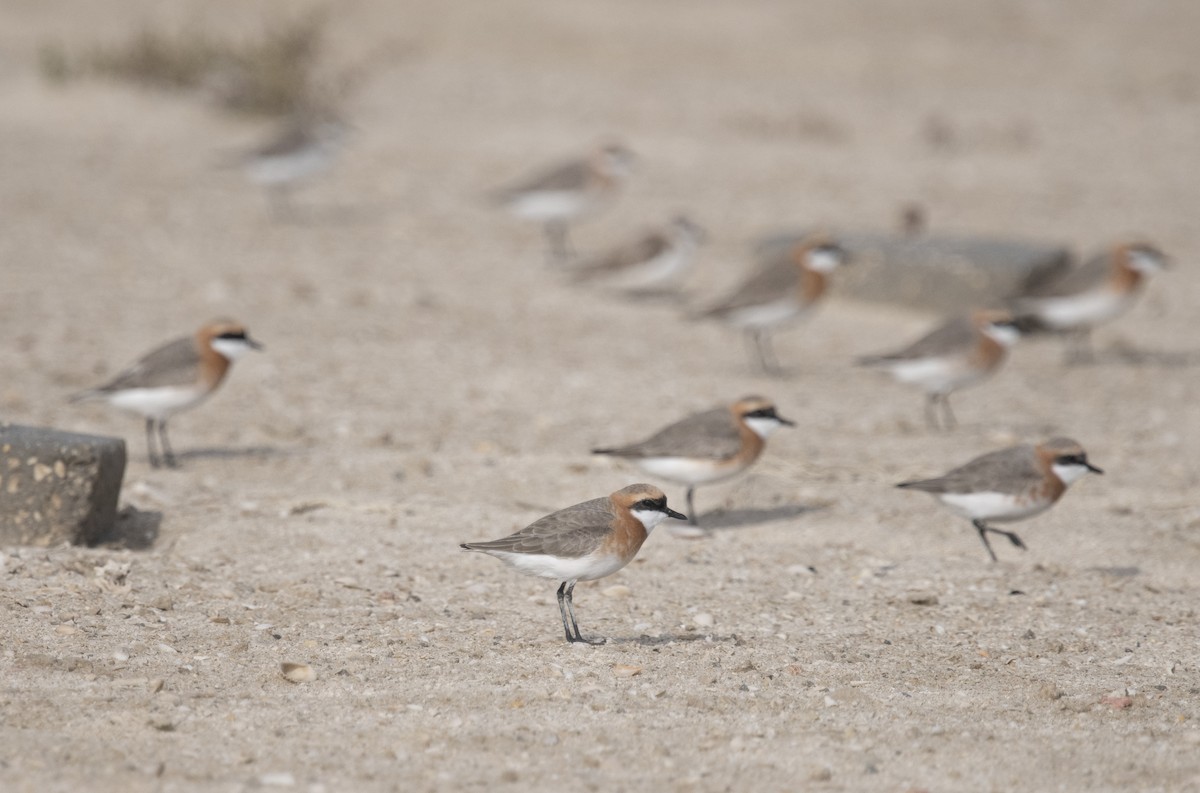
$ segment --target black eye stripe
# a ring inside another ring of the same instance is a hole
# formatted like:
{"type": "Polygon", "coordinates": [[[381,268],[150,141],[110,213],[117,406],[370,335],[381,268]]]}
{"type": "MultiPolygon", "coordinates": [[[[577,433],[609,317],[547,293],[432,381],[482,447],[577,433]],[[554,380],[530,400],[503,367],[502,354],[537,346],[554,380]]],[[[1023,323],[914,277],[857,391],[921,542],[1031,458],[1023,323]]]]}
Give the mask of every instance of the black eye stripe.
{"type": "Polygon", "coordinates": [[[246,340],[246,333],[243,331],[231,331],[229,332],[221,333],[215,338],[226,340],[246,340]]]}
{"type": "Polygon", "coordinates": [[[635,509],[652,511],[665,511],[666,499],[664,498],[656,500],[648,499],[644,499],[638,502],[634,506],[635,509]]]}

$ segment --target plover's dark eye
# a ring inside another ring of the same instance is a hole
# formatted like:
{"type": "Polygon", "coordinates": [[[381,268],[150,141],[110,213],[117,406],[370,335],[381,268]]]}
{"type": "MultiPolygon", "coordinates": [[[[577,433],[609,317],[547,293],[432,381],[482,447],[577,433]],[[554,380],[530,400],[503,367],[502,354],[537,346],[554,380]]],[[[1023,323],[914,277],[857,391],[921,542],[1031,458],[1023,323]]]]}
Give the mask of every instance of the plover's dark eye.
{"type": "Polygon", "coordinates": [[[246,333],[243,331],[230,331],[218,335],[217,338],[225,340],[239,340],[243,341],[246,340],[246,333]]]}

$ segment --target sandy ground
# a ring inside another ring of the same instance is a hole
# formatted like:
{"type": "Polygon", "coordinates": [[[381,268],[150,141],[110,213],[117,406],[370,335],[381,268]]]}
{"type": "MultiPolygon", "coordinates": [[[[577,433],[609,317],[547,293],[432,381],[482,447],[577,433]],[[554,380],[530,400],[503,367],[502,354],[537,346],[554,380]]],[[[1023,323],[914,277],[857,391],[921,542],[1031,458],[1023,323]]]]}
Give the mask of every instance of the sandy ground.
{"type": "Polygon", "coordinates": [[[1196,2],[696,2],[355,3],[338,12],[331,29],[335,64],[384,48],[401,54],[375,72],[350,105],[360,131],[339,167],[300,196],[306,223],[273,223],[262,195],[213,161],[262,133],[195,100],[94,81],[49,87],[35,72],[38,44],[119,41],[146,23],[242,32],[288,7],[221,2],[0,2],[0,309],[0,417],[124,437],[131,443],[123,502],[146,514],[106,548],[2,549],[0,567],[0,787],[6,791],[295,790],[1200,790],[1198,429],[1196,368],[1166,365],[1196,351],[1199,76],[1196,2]],[[956,400],[962,428],[942,436],[923,430],[918,395],[847,363],[923,331],[930,316],[834,300],[810,323],[779,338],[790,378],[767,380],[749,370],[740,339],[722,327],[685,322],[671,302],[630,302],[566,286],[542,265],[539,232],[488,210],[479,195],[546,159],[571,154],[608,135],[619,135],[641,154],[641,169],[619,206],[579,229],[578,245],[594,249],[682,207],[711,230],[688,299],[705,300],[739,278],[755,235],[801,224],[886,229],[905,200],[922,201],[939,231],[1019,235],[1091,249],[1133,232],[1158,242],[1177,262],[1125,319],[1097,334],[1101,365],[1063,369],[1056,344],[1027,344],[993,382],[956,400]],[[697,495],[714,536],[691,542],[658,532],[624,572],[575,592],[584,633],[610,637],[603,647],[567,646],[561,638],[553,586],[456,548],[459,541],[500,536],[548,512],[644,478],[586,450],[637,438],[684,414],[755,391],[771,395],[801,426],[776,437],[751,475],[697,495]],[[1002,562],[990,566],[969,527],[926,497],[890,488],[899,479],[935,474],[986,450],[1055,433],[1077,436],[1108,474],[1079,482],[1056,509],[1020,527],[1029,552],[996,544],[1002,562]],[[243,318],[268,351],[240,363],[216,399],[172,424],[183,471],[150,470],[136,419],[64,400],[163,341],[220,314],[243,318]],[[310,663],[317,680],[293,685],[280,675],[281,662],[310,663]],[[1160,352],[1132,365],[1117,349],[1160,352]]]}

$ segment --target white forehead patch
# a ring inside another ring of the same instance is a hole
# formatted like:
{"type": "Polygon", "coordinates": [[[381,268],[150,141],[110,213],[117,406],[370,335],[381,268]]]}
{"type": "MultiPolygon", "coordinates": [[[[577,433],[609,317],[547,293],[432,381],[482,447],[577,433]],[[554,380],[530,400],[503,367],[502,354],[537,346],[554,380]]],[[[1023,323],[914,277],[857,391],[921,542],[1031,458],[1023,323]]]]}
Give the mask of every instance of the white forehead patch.
{"type": "Polygon", "coordinates": [[[1069,485],[1088,473],[1089,469],[1085,465],[1077,464],[1064,464],[1054,463],[1051,467],[1056,476],[1065,484],[1069,485]]]}
{"type": "Polygon", "coordinates": [[[648,533],[666,518],[666,513],[656,510],[648,510],[632,509],[631,512],[642,524],[648,533]]]}
{"type": "Polygon", "coordinates": [[[213,338],[210,343],[212,349],[226,358],[231,361],[236,360],[252,348],[245,340],[241,339],[213,338]]]}

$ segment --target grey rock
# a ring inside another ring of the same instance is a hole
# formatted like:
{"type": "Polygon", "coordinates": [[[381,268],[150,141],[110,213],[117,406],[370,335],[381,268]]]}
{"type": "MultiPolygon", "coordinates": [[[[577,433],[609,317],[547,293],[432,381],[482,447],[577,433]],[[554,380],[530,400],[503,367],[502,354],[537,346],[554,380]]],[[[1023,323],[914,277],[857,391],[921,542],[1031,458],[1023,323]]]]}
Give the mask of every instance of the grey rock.
{"type": "MultiPolygon", "coordinates": [[[[831,234],[850,254],[850,263],[833,276],[833,293],[861,300],[892,303],[949,314],[973,307],[998,306],[1011,297],[1069,268],[1072,256],[1066,247],[1017,239],[934,235],[909,235],[850,231],[831,234]]],[[[805,235],[802,231],[775,234],[763,239],[755,248],[756,256],[765,261],[785,254],[791,245],[805,235]]]]}
{"type": "Polygon", "coordinates": [[[117,505],[126,462],[125,442],[121,439],[64,432],[52,429],[0,424],[0,544],[50,546],[64,543],[85,544],[94,542],[112,527],[117,515],[117,505]]]}

